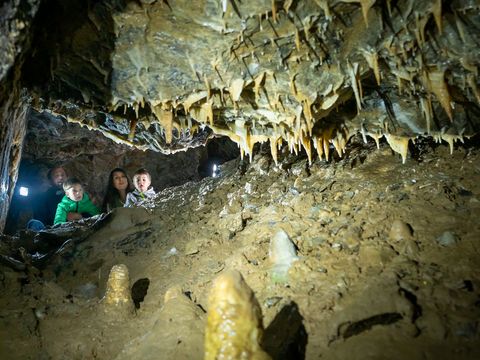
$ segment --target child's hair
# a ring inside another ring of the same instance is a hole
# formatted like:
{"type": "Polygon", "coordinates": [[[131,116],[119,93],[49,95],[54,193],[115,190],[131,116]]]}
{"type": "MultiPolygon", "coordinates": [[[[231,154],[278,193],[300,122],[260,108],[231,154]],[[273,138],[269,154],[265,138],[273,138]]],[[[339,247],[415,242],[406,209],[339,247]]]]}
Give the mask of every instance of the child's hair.
{"type": "Polygon", "coordinates": [[[83,188],[83,185],[78,178],[72,177],[73,178],[69,178],[63,183],[63,187],[64,191],[66,191],[73,186],[78,184],[82,186],[83,188]]]}
{"type": "Polygon", "coordinates": [[[151,180],[151,176],[150,173],[144,168],[142,168],[138,170],[134,173],[133,178],[134,178],[138,175],[147,175],[151,180]]]}

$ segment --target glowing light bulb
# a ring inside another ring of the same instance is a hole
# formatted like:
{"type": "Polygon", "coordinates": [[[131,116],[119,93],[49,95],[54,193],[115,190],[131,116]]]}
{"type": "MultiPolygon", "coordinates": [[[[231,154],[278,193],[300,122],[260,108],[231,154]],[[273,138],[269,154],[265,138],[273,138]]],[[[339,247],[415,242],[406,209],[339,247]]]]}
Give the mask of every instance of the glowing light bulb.
{"type": "Polygon", "coordinates": [[[24,197],[28,196],[29,191],[30,190],[26,187],[21,186],[19,189],[19,194],[20,196],[24,196],[24,197]]]}

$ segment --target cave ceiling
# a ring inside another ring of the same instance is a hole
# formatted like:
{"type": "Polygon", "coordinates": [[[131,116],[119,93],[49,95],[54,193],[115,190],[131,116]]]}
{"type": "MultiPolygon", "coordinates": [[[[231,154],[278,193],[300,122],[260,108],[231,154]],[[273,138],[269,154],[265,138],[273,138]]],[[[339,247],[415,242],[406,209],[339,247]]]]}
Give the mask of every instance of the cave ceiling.
{"type": "Polygon", "coordinates": [[[209,0],[121,1],[85,2],[68,0],[45,2],[37,17],[31,53],[23,68],[23,80],[32,95],[32,106],[40,111],[48,111],[100,131],[117,142],[168,153],[203,144],[212,136],[225,135],[240,145],[241,153],[251,156],[256,143],[269,141],[274,159],[279,146],[286,143],[294,153],[304,148],[310,160],[315,152],[328,160],[331,143],[341,157],[351,136],[360,133],[366,141],[369,137],[378,142],[384,136],[394,151],[400,153],[405,161],[409,141],[421,136],[429,136],[449,144],[477,133],[480,127],[480,98],[478,70],[480,59],[480,0],[431,1],[411,0],[286,0],[209,0]]]}

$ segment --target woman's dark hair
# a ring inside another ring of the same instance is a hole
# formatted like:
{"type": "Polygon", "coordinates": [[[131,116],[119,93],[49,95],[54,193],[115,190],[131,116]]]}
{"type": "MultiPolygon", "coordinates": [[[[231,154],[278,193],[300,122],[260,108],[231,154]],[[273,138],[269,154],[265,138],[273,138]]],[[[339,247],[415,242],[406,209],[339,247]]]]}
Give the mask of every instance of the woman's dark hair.
{"type": "Polygon", "coordinates": [[[105,213],[109,204],[113,204],[114,203],[116,198],[120,197],[118,190],[114,187],[113,180],[113,174],[116,172],[120,172],[124,174],[126,176],[127,180],[127,187],[126,191],[127,193],[131,191],[133,189],[129,178],[125,170],[121,168],[114,168],[110,173],[108,182],[104,199],[102,206],[102,209],[105,213]]]}

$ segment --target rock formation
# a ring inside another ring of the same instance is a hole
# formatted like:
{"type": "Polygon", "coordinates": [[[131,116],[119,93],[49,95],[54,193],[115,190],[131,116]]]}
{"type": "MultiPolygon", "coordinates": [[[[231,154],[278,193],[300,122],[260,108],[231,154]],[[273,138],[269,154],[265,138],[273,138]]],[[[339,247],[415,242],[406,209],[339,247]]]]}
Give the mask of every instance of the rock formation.
{"type": "Polygon", "coordinates": [[[2,159],[2,218],[16,175],[16,148],[21,148],[22,120],[22,99],[30,99],[30,106],[97,129],[113,141],[169,154],[204,143],[214,134],[228,136],[239,145],[242,153],[251,156],[256,143],[269,141],[273,158],[277,158],[278,148],[285,142],[293,153],[304,149],[311,163],[315,150],[319,158],[330,160],[330,143],[341,157],[352,135],[360,132],[366,142],[368,135],[377,141],[384,136],[393,150],[406,162],[409,142],[420,136],[430,136],[453,147],[453,143],[479,131],[480,99],[478,73],[480,49],[477,35],[480,31],[479,2],[474,0],[430,1],[363,0],[267,1],[204,0],[193,2],[184,0],[144,1],[111,0],[93,3],[75,0],[18,1],[4,1],[0,37],[8,50],[0,61],[2,135],[11,124],[19,134],[2,136],[2,152],[8,159],[2,159]],[[26,97],[20,97],[20,88],[26,88],[26,97]]]}

